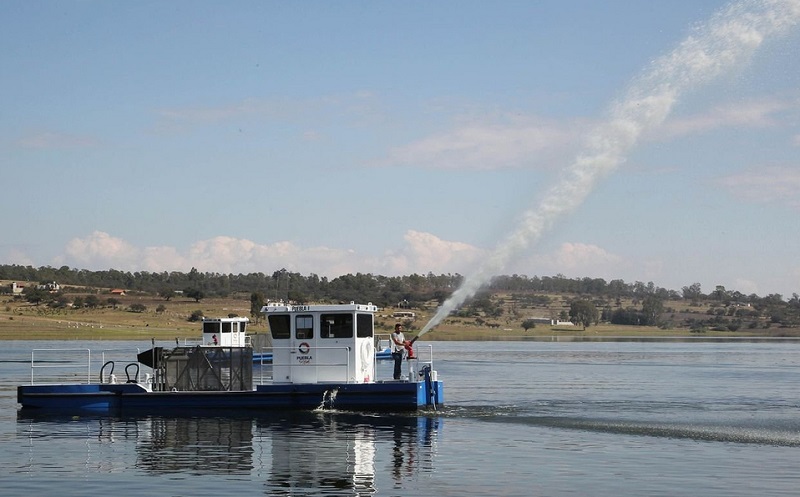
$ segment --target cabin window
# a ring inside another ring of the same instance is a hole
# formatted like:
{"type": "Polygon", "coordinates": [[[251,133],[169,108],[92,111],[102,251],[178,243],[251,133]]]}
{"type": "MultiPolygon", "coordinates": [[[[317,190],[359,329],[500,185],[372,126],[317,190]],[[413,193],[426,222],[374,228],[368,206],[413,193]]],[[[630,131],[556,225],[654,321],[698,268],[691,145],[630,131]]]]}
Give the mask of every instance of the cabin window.
{"type": "Polygon", "coordinates": [[[313,328],[313,316],[307,315],[296,316],[296,339],[311,339],[314,337],[313,328]]]}
{"type": "Polygon", "coordinates": [[[268,320],[271,333],[273,339],[290,339],[290,319],[288,315],[269,315],[268,320]]]}
{"type": "Polygon", "coordinates": [[[340,313],[338,314],[321,314],[321,338],[353,338],[353,315],[349,313],[340,313]]]}
{"type": "Polygon", "coordinates": [[[373,337],[373,314],[359,313],[357,316],[357,337],[362,338],[369,337],[373,337]]]}
{"type": "Polygon", "coordinates": [[[203,325],[203,333],[209,334],[212,333],[214,334],[219,333],[219,322],[212,321],[210,322],[204,322],[203,325]]]}
{"type": "Polygon", "coordinates": [[[231,331],[232,323],[230,322],[222,322],[222,333],[230,333],[231,331]]]}

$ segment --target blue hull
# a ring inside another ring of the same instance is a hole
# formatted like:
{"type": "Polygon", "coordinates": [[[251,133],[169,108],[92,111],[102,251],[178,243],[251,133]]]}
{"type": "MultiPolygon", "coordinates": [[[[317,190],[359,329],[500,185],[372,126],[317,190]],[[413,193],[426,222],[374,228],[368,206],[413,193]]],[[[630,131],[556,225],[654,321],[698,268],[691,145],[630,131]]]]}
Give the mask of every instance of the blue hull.
{"type": "Polygon", "coordinates": [[[112,414],[123,412],[142,412],[151,413],[205,411],[266,411],[284,409],[311,409],[322,408],[361,411],[411,411],[444,404],[442,381],[422,382],[392,382],[365,384],[294,384],[260,385],[253,391],[209,391],[147,392],[137,384],[34,385],[18,386],[18,401],[24,409],[38,409],[63,412],[86,412],[112,414]]]}

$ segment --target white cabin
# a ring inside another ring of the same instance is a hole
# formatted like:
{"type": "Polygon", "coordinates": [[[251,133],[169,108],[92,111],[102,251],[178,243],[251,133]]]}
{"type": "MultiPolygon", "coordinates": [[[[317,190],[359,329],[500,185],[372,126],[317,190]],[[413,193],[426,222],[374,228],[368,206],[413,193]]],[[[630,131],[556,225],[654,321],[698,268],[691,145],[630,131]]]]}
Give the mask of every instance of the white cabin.
{"type": "Polygon", "coordinates": [[[245,317],[233,317],[231,318],[203,318],[202,326],[203,330],[202,343],[208,346],[241,347],[249,345],[249,341],[246,335],[246,327],[249,319],[245,317]]]}
{"type": "Polygon", "coordinates": [[[351,304],[327,305],[266,304],[260,311],[265,314],[272,335],[273,369],[273,383],[323,383],[327,382],[372,383],[375,377],[374,318],[377,306],[370,304],[351,304]]]}

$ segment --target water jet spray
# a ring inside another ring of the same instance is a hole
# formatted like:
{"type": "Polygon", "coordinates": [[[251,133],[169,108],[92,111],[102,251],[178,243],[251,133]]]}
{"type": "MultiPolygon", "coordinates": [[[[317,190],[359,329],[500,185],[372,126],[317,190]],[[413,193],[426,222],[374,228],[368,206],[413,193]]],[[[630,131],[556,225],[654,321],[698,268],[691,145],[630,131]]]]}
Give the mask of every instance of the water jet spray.
{"type": "Polygon", "coordinates": [[[477,271],[467,276],[462,284],[428,322],[414,340],[424,335],[504,269],[511,259],[534,244],[558,219],[578,207],[592,191],[597,181],[614,170],[624,161],[625,155],[637,142],[642,133],[655,128],[663,123],[682,94],[696,86],[703,84],[745,62],[762,44],[765,39],[788,31],[800,22],[800,0],[744,0],[730,4],[721,10],[669,53],[657,59],[631,85],[623,98],[611,106],[608,119],[589,133],[584,149],[545,195],[539,205],[523,213],[519,226],[497,245],[477,271]]]}

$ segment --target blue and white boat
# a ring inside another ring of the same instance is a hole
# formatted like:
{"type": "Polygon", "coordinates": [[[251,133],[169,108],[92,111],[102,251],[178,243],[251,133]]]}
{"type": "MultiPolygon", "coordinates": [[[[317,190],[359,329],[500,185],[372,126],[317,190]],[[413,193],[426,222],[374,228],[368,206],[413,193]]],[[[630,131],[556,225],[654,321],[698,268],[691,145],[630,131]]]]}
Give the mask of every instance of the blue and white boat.
{"type": "MultiPolygon", "coordinates": [[[[378,378],[373,317],[378,308],[371,304],[308,305],[268,304],[261,309],[268,322],[272,344],[272,365],[255,365],[253,359],[253,349],[245,333],[245,318],[227,318],[205,322],[202,343],[195,345],[177,345],[171,348],[157,347],[136,354],[136,360],[124,366],[124,378],[113,373],[115,363],[102,354],[97,381],[92,381],[95,354],[86,353],[86,370],[86,381],[78,381],[73,370],[71,382],[40,381],[35,373],[43,370],[51,374],[54,362],[39,364],[35,350],[32,356],[31,384],[18,387],[18,401],[24,409],[104,413],[135,412],[192,414],[206,412],[237,412],[320,408],[363,411],[403,411],[434,408],[444,403],[444,386],[433,367],[432,347],[417,345],[416,358],[405,361],[405,376],[400,380],[378,378]],[[142,367],[150,367],[153,372],[139,374],[142,367]]],[[[56,365],[75,365],[60,358],[56,365]]]]}

